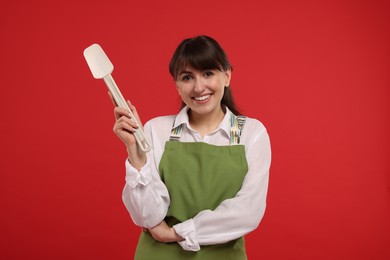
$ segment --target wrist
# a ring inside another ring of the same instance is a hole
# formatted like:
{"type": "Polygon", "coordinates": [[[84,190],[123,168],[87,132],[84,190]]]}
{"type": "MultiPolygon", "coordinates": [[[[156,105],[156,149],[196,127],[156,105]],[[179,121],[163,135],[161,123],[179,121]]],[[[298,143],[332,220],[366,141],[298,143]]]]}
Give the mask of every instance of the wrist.
{"type": "Polygon", "coordinates": [[[183,241],[185,239],[183,238],[179,235],[178,235],[173,227],[169,228],[171,229],[171,232],[172,240],[175,242],[183,241]]]}
{"type": "Polygon", "coordinates": [[[144,152],[137,148],[139,147],[135,145],[136,146],[127,147],[128,159],[129,163],[135,168],[139,171],[146,163],[146,156],[145,152],[144,152]]]}

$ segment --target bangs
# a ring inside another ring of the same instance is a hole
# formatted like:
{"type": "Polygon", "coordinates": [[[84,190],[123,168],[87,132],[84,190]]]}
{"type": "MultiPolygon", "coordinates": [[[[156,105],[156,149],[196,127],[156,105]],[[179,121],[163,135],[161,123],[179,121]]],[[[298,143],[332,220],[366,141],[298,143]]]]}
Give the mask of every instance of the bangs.
{"type": "Polygon", "coordinates": [[[177,61],[174,67],[173,68],[173,76],[175,80],[176,80],[179,75],[188,67],[192,67],[192,68],[200,71],[218,69],[218,70],[222,70],[222,66],[214,59],[209,55],[207,54],[200,55],[198,54],[189,54],[186,56],[181,56],[177,61]]]}

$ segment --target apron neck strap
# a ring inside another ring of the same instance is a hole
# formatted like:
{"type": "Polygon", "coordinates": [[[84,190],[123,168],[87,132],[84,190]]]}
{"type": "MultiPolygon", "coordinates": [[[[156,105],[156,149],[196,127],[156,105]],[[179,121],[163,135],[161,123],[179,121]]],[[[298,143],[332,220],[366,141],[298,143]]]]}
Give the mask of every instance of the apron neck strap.
{"type": "MultiPolygon", "coordinates": [[[[184,124],[181,124],[176,127],[172,127],[171,134],[169,140],[172,141],[180,141],[180,137],[182,132],[182,129],[184,124]]],[[[175,124],[175,121],[174,122],[175,124]]]]}
{"type": "Polygon", "coordinates": [[[231,118],[230,139],[230,145],[236,145],[240,144],[240,139],[242,130],[244,126],[246,118],[245,116],[236,116],[233,114],[231,114],[231,118]]]}

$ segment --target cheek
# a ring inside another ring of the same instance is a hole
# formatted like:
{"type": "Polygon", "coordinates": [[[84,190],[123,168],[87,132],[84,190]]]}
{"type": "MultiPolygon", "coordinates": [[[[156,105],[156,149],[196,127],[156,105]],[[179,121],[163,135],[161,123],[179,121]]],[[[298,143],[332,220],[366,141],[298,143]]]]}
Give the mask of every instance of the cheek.
{"type": "Polygon", "coordinates": [[[219,87],[217,88],[221,88],[221,86],[224,87],[226,86],[227,82],[226,78],[221,76],[220,78],[219,76],[219,78],[215,80],[215,85],[219,87]]]}
{"type": "Polygon", "coordinates": [[[186,90],[187,89],[182,86],[178,87],[177,88],[177,89],[179,96],[183,97],[181,98],[186,97],[186,92],[187,94],[186,90]]]}
{"type": "Polygon", "coordinates": [[[226,85],[226,83],[224,79],[219,80],[216,84],[216,88],[218,88],[218,90],[224,91],[224,89],[226,85]]]}

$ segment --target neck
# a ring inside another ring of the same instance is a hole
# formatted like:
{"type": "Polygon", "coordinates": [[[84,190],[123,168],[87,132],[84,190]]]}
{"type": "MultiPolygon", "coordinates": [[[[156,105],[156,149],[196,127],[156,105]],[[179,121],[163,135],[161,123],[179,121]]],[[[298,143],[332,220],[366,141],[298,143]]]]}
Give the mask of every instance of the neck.
{"type": "Polygon", "coordinates": [[[195,113],[191,110],[189,110],[189,120],[190,126],[200,134],[202,138],[216,129],[219,125],[223,119],[225,114],[224,110],[220,107],[220,108],[207,114],[199,114],[195,113]]]}

